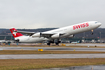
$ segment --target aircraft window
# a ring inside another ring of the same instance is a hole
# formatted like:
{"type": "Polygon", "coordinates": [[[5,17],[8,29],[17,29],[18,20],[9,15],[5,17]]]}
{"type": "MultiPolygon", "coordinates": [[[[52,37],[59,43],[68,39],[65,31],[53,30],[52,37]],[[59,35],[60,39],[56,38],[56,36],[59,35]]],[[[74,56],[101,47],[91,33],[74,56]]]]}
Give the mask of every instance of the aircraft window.
{"type": "Polygon", "coordinates": [[[97,23],[99,22],[94,22],[97,23]]]}

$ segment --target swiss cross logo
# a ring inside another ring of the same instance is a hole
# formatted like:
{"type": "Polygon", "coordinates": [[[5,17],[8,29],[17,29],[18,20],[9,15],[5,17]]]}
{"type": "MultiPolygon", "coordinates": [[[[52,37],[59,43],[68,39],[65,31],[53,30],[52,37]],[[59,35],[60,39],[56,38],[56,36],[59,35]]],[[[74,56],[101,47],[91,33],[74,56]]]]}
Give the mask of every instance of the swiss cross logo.
{"type": "Polygon", "coordinates": [[[81,28],[88,27],[89,25],[89,23],[82,23],[84,24],[75,25],[73,26],[73,30],[81,28]]]}
{"type": "Polygon", "coordinates": [[[14,36],[16,36],[16,33],[18,32],[13,32],[14,36]]]}
{"type": "Polygon", "coordinates": [[[11,31],[14,33],[12,33],[15,37],[17,32],[14,30],[11,31]]]}

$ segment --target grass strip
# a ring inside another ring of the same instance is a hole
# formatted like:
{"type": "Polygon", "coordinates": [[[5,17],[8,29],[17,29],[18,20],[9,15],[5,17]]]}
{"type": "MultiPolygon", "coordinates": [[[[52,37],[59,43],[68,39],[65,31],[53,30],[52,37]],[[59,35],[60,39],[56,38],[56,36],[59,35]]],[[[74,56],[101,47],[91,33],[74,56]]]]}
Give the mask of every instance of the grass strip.
{"type": "Polygon", "coordinates": [[[92,59],[86,58],[82,58],[80,59],[9,59],[5,60],[5,59],[0,60],[0,70],[24,70],[35,69],[50,68],[67,67],[73,66],[77,66],[92,65],[96,65],[105,64],[105,58],[98,58],[92,59]]]}
{"type": "Polygon", "coordinates": [[[91,51],[43,51],[29,50],[2,50],[1,52],[0,50],[0,54],[92,54],[101,53],[99,54],[105,53],[105,52],[91,51]]]}

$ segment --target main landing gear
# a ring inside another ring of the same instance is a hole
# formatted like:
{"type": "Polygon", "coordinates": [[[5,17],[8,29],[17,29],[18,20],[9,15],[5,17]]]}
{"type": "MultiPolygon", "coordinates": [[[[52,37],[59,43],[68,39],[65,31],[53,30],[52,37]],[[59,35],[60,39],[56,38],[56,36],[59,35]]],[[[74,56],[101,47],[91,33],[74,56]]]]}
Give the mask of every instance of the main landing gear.
{"type": "Polygon", "coordinates": [[[48,41],[47,45],[49,45],[49,47],[51,43],[54,43],[54,40],[50,41],[48,41]]]}
{"type": "Polygon", "coordinates": [[[56,45],[60,45],[58,44],[61,43],[61,42],[62,41],[58,40],[55,42],[53,41],[55,40],[51,41],[48,41],[47,45],[51,46],[50,45],[51,43],[55,43],[56,45]]]}
{"type": "Polygon", "coordinates": [[[58,41],[54,43],[59,46],[59,43],[61,43],[61,41],[57,40],[58,41]]]}

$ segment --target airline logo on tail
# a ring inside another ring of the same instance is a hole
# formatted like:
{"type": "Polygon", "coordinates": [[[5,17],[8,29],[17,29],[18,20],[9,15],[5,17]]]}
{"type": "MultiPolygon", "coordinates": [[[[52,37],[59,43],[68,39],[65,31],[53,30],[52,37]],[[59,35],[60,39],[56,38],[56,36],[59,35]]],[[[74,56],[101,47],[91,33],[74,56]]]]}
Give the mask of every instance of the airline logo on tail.
{"type": "Polygon", "coordinates": [[[23,36],[21,33],[15,32],[18,31],[14,28],[11,28],[10,30],[14,38],[18,37],[23,36]]]}

